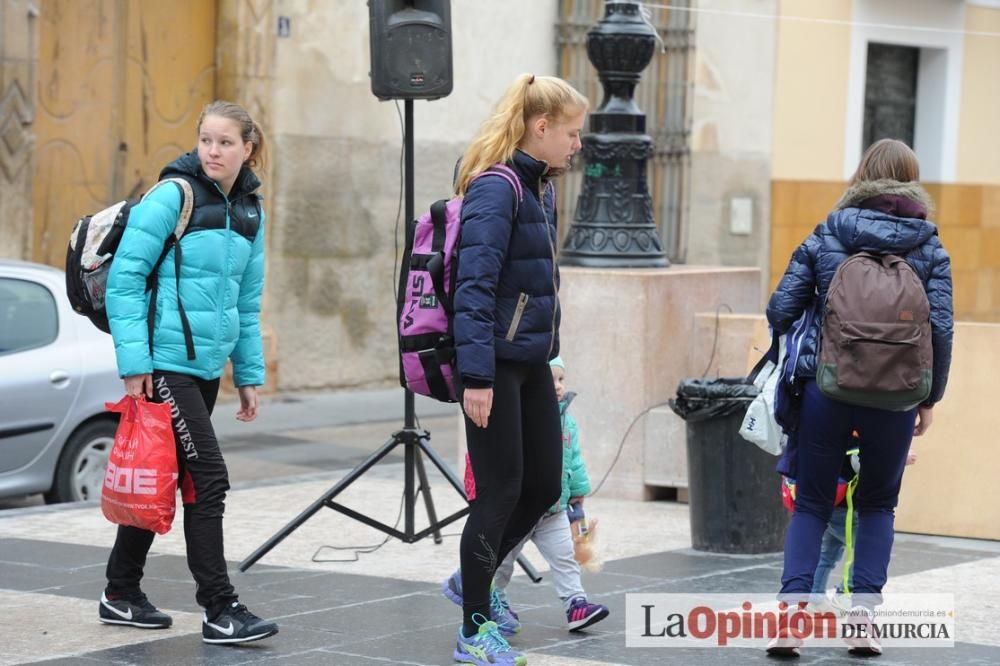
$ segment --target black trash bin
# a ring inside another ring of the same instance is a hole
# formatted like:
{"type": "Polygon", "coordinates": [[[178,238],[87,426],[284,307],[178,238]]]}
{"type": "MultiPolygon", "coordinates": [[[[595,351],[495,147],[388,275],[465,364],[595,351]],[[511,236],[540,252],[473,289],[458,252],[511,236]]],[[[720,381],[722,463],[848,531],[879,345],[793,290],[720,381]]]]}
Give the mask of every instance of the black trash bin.
{"type": "Polygon", "coordinates": [[[775,470],[776,458],[740,437],[739,431],[746,409],[759,390],[745,378],[683,379],[678,388],[677,396],[671,403],[672,410],[687,421],[687,444],[689,507],[693,549],[711,552],[749,554],[782,551],[788,516],[781,501],[780,479],[775,470]]]}

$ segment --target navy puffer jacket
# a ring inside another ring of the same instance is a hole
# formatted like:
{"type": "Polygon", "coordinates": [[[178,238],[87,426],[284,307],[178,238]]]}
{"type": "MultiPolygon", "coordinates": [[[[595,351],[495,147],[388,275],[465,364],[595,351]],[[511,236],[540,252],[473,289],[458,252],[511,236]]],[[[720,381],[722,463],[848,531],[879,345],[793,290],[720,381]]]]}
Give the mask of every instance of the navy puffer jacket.
{"type": "Polygon", "coordinates": [[[493,386],[496,359],[520,362],[546,362],[557,355],[559,350],[558,331],[560,316],[558,297],[559,274],[555,259],[557,239],[554,187],[543,178],[548,165],[517,150],[509,166],[517,173],[523,183],[524,197],[514,218],[516,195],[508,181],[498,175],[477,178],[468,188],[463,200],[454,323],[458,370],[466,387],[481,388],[493,386]]]}
{"type": "MultiPolygon", "coordinates": [[[[930,304],[933,354],[933,380],[931,394],[925,404],[932,405],[942,398],[947,383],[952,353],[953,323],[953,306],[950,258],[940,242],[936,226],[925,219],[930,203],[929,197],[918,184],[883,180],[857,184],[848,190],[835,209],[796,250],[767,308],[768,322],[780,333],[786,332],[814,299],[824,304],[828,288],[836,270],[843,261],[856,252],[866,251],[881,255],[894,254],[904,257],[923,282],[930,304]]],[[[796,376],[804,378],[815,377],[818,345],[824,310],[819,307],[812,328],[806,332],[796,367],[796,376]]]]}

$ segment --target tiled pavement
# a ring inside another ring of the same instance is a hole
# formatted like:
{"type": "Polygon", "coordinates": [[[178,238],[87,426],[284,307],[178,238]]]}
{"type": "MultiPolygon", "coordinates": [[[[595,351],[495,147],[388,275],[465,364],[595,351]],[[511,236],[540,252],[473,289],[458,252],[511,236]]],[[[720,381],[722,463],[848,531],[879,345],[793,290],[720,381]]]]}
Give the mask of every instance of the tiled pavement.
{"type": "MultiPolygon", "coordinates": [[[[385,424],[322,428],[313,426],[267,435],[261,433],[226,442],[235,486],[227,503],[226,538],[233,579],[243,601],[258,615],[279,620],[281,632],[272,639],[236,648],[206,645],[200,641],[200,613],[193,600],[194,586],[185,563],[181,530],[156,538],[143,587],[152,600],[175,617],[175,627],[161,632],[100,625],[95,616],[114,527],[104,521],[96,505],[31,506],[0,511],[0,664],[37,663],[91,666],[98,664],[286,664],[293,665],[449,664],[460,612],[439,593],[439,583],[456,566],[459,523],[446,528],[442,545],[428,539],[409,546],[392,539],[374,553],[358,553],[356,562],[318,562],[313,559],[353,559],[355,551],[318,550],[322,545],[344,546],[378,544],[383,535],[328,509],[323,509],[244,574],[235,565],[325,490],[365,454],[364,443],[385,429],[385,424]]],[[[686,505],[676,503],[619,501],[598,497],[588,499],[588,514],[600,518],[605,570],[583,578],[590,597],[611,607],[612,616],[581,635],[567,633],[561,608],[548,581],[536,585],[518,573],[509,591],[526,629],[513,640],[516,647],[528,652],[531,666],[591,666],[599,664],[773,664],[759,649],[631,649],[624,646],[626,592],[773,592],[780,575],[781,555],[725,556],[691,551],[686,505]]],[[[1000,664],[1000,639],[994,618],[1000,607],[1000,543],[898,535],[887,592],[951,592],[957,596],[956,647],[944,649],[890,649],[876,662],[883,665],[1000,664]]],[[[398,515],[403,470],[396,456],[372,470],[343,494],[342,502],[392,525],[398,515]]],[[[800,664],[858,664],[841,649],[817,649],[803,654],[800,664]]],[[[462,505],[440,477],[432,475],[431,484],[439,515],[462,505]]],[[[453,418],[426,419],[442,448],[452,451],[453,418]]],[[[544,571],[544,561],[529,548],[528,557],[544,571]]],[[[418,528],[423,518],[422,505],[417,507],[418,528]]]]}
{"type": "MultiPolygon", "coordinates": [[[[448,536],[440,546],[428,541],[408,546],[392,540],[378,552],[345,564],[312,563],[310,556],[320,544],[366,544],[381,541],[370,531],[326,509],[245,574],[232,569],[237,590],[256,613],[279,620],[282,632],[271,640],[237,648],[204,645],[199,639],[200,618],[193,603],[193,586],[175,533],[156,541],[143,587],[159,606],[175,614],[175,628],[153,632],[98,625],[96,607],[113,528],[104,525],[96,506],[67,509],[20,509],[5,513],[0,524],[0,664],[39,662],[58,664],[336,664],[447,664],[458,619],[458,609],[440,595],[438,583],[455,564],[456,539],[448,536]]],[[[624,647],[624,596],[625,592],[773,592],[780,572],[780,555],[724,556],[695,552],[677,543],[686,516],[684,506],[636,504],[593,498],[591,512],[628,529],[645,519],[647,535],[662,526],[664,535],[609,549],[613,556],[600,574],[588,574],[584,581],[591,597],[610,606],[613,614],[584,635],[567,634],[557,599],[547,582],[536,585],[517,575],[510,590],[525,627],[514,643],[530,653],[530,664],[665,664],[763,663],[769,660],[756,650],[637,650],[624,647]],[[669,522],[682,524],[673,534],[669,522]]],[[[998,607],[998,548],[993,544],[899,536],[892,568],[893,583],[899,588],[969,590],[959,602],[958,646],[944,650],[889,650],[880,664],[1000,664],[1000,644],[987,613],[963,605],[979,598],[984,606],[998,607]]],[[[241,558],[278,527],[275,515],[290,517],[317,486],[315,480],[237,491],[230,504],[246,507],[228,521],[252,520],[254,496],[285,509],[265,512],[251,533],[263,536],[242,544],[229,537],[229,555],[241,558]]],[[[396,494],[390,475],[358,481],[360,493],[372,497],[396,494]]],[[[849,663],[842,650],[817,650],[800,661],[805,664],[849,663]]],[[[609,527],[604,537],[617,540],[621,535],[609,527]]]]}

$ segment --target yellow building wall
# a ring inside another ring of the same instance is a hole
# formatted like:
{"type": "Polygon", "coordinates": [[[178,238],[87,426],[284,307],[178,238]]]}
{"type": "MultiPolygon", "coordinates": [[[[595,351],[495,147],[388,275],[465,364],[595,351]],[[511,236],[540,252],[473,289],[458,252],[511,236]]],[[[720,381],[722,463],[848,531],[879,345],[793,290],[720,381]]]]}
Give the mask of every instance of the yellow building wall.
{"type": "MultiPolygon", "coordinates": [[[[772,178],[779,180],[838,180],[843,177],[844,143],[846,128],[846,98],[848,89],[851,39],[850,25],[818,23],[793,20],[779,20],[778,29],[777,64],[774,97],[774,144],[772,178]]],[[[851,20],[852,0],[780,0],[779,11],[782,16],[831,20],[851,20]]]]}
{"type": "MultiPolygon", "coordinates": [[[[951,258],[954,288],[955,319],[988,322],[1000,322],[1000,185],[966,185],[924,184],[934,201],[936,209],[931,218],[939,227],[940,237],[951,258]]],[[[818,224],[824,220],[846,187],[844,182],[810,182],[775,180],[772,184],[772,233],[769,288],[775,288],[795,249],[818,224]]]]}
{"type": "Polygon", "coordinates": [[[983,369],[1000,367],[1000,325],[963,323],[956,324],[951,369],[945,397],[935,409],[933,426],[924,436],[914,439],[911,446],[918,457],[917,462],[906,469],[896,514],[895,526],[898,531],[970,538],[1000,539],[1000,485],[996,481],[1000,474],[1000,450],[995,445],[997,415],[985,403],[995,392],[995,375],[983,369]]]}
{"type": "MultiPolygon", "coordinates": [[[[960,116],[957,175],[960,182],[1000,184],[1000,134],[997,130],[997,120],[1000,113],[1000,76],[997,71],[1000,60],[1000,39],[994,36],[966,34],[964,46],[961,111],[960,116]]],[[[970,33],[981,32],[1000,33],[1000,9],[972,6],[966,8],[966,30],[970,33]]],[[[1000,227],[1000,219],[994,218],[994,224],[1000,227]]]]}
{"type": "MultiPolygon", "coordinates": [[[[981,369],[1000,367],[1000,325],[964,322],[957,322],[954,330],[952,362],[945,397],[935,408],[932,426],[925,435],[913,439],[911,446],[919,458],[915,464],[906,468],[896,513],[895,525],[896,531],[944,536],[1000,540],[1000,484],[995,483],[1000,474],[1000,450],[994,444],[997,417],[990,409],[980,407],[985,403],[983,397],[994,394],[994,376],[981,369]]],[[[746,370],[750,369],[770,343],[766,319],[759,316],[751,327],[741,315],[720,318],[721,327],[719,338],[731,350],[744,335],[743,349],[749,349],[746,370]]]]}
{"type": "MultiPolygon", "coordinates": [[[[849,26],[785,21],[780,22],[775,98],[769,284],[773,291],[795,249],[826,216],[847,185],[843,181],[844,139],[851,35],[849,26]]],[[[996,76],[1000,58],[1000,39],[970,33],[965,40],[956,184],[925,184],[937,207],[932,219],[939,225],[941,238],[952,259],[956,319],[1000,323],[1000,134],[995,126],[1000,113],[1000,76],[996,76]]],[[[807,0],[781,0],[782,15],[836,19],[851,19],[850,0],[817,3],[807,0]]],[[[966,16],[967,31],[1000,33],[1000,10],[969,5],[966,16]]]]}

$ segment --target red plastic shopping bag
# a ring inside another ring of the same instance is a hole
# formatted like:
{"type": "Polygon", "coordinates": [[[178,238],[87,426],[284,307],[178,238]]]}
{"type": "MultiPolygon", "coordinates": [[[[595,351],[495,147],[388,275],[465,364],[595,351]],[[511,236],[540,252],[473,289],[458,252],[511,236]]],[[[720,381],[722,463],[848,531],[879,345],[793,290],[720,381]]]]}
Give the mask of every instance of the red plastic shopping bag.
{"type": "Polygon", "coordinates": [[[171,424],[171,409],[168,404],[147,402],[144,397],[137,398],[126,396],[116,404],[106,403],[106,408],[121,415],[113,447],[110,455],[102,489],[102,512],[109,521],[121,525],[132,526],[162,534],[169,532],[175,513],[178,470],[174,436],[171,424]]]}

